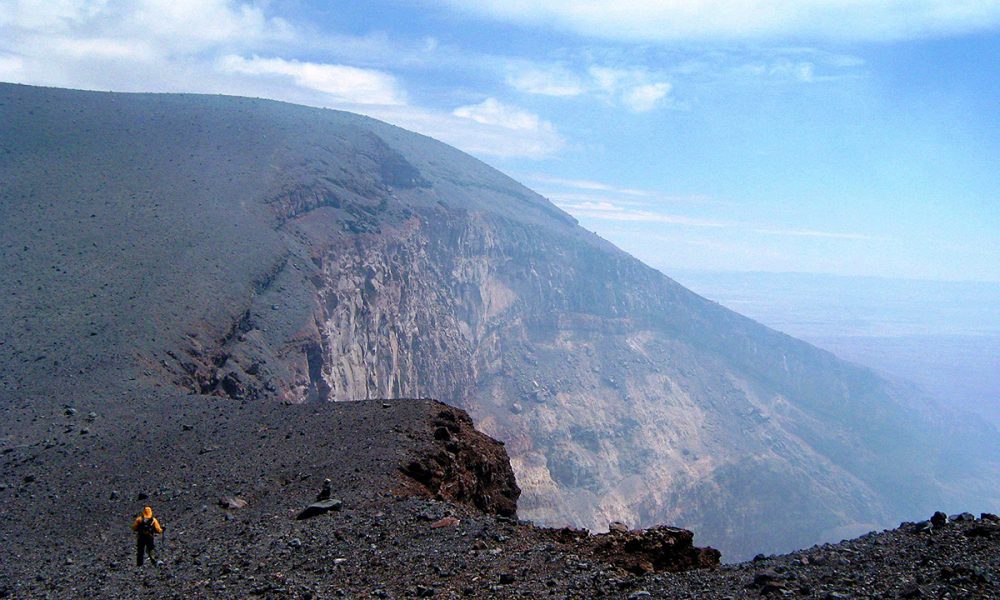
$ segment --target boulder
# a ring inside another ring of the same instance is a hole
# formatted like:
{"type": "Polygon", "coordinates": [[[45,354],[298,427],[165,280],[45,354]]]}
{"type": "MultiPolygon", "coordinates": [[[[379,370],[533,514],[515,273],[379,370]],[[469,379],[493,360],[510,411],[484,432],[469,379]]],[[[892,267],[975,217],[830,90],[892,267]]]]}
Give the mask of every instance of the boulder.
{"type": "Polygon", "coordinates": [[[244,499],[238,496],[221,496],[218,501],[219,506],[227,510],[236,510],[244,508],[248,505],[248,502],[244,499]]]}
{"type": "Polygon", "coordinates": [[[567,529],[552,530],[552,534],[559,542],[575,544],[579,550],[589,550],[597,557],[635,574],[670,571],[681,571],[700,568],[714,568],[720,564],[721,552],[712,548],[701,548],[693,546],[693,533],[688,530],[664,526],[642,530],[629,531],[613,530],[608,533],[591,536],[584,531],[567,529]]]}
{"type": "Polygon", "coordinates": [[[448,516],[450,517],[445,517],[433,523],[431,526],[432,529],[436,529],[444,527],[457,526],[460,522],[459,518],[448,516]]]}
{"type": "Polygon", "coordinates": [[[972,527],[964,533],[968,537],[976,537],[993,538],[1000,537],[1000,526],[990,523],[984,523],[972,527]]]}
{"type": "Polygon", "coordinates": [[[302,520],[322,515],[332,511],[339,511],[342,507],[342,501],[335,499],[316,502],[309,505],[296,516],[296,520],[302,520]]]}
{"type": "Polygon", "coordinates": [[[609,524],[609,532],[626,533],[629,531],[629,527],[625,524],[619,521],[616,521],[609,524]]]}

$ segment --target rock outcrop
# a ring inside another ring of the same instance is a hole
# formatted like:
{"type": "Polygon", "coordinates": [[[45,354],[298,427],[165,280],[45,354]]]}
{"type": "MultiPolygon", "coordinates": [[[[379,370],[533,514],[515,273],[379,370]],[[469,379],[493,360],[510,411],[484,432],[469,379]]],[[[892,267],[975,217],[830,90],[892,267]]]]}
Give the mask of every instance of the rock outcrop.
{"type": "Polygon", "coordinates": [[[551,534],[553,538],[567,545],[567,549],[595,557],[637,575],[652,573],[685,571],[695,569],[717,568],[720,564],[721,552],[712,548],[700,548],[693,545],[694,533],[688,530],[665,526],[659,526],[643,530],[633,531],[612,528],[608,533],[593,535],[586,531],[570,529],[552,530],[551,534]]]}
{"type": "Polygon", "coordinates": [[[520,492],[506,452],[501,443],[475,430],[471,418],[464,412],[441,404],[433,422],[435,444],[424,456],[415,458],[400,468],[401,472],[421,485],[428,494],[438,499],[471,505],[486,513],[511,517],[516,516],[517,502],[520,492]]]}

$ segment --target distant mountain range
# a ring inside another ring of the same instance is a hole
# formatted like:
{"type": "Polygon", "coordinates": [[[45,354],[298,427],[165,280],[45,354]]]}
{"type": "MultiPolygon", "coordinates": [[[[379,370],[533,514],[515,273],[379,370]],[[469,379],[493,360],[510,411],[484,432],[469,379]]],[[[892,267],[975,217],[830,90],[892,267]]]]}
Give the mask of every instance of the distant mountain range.
{"type": "Polygon", "coordinates": [[[914,408],[909,389],[706,300],[578,226],[572,217],[500,172],[442,143],[362,116],[245,98],[81,92],[3,84],[0,88],[0,216],[3,226],[0,325],[0,392],[9,407],[40,397],[90,398],[109,403],[149,393],[189,393],[194,404],[211,395],[247,402],[307,402],[388,397],[433,397],[468,410],[481,430],[505,442],[522,492],[518,515],[547,524],[573,524],[602,530],[615,520],[634,526],[667,523],[695,530],[701,543],[718,546],[727,559],[806,546],[947,508],[977,509],[1000,491],[996,459],[996,430],[975,424],[949,430],[914,408]]]}

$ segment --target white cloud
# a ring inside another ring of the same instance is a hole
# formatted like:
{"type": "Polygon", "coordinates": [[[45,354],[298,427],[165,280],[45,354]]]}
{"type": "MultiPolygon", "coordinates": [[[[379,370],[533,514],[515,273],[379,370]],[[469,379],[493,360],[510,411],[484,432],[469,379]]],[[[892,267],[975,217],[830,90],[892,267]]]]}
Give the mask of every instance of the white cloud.
{"type": "Polygon", "coordinates": [[[847,55],[833,54],[826,57],[826,60],[829,65],[840,68],[848,68],[859,67],[865,64],[864,60],[858,57],[847,55]]]}
{"type": "Polygon", "coordinates": [[[672,87],[670,83],[663,81],[657,81],[655,77],[646,70],[637,68],[623,69],[596,65],[592,65],[588,71],[597,90],[609,100],[619,102],[634,112],[646,112],[664,103],[672,87]]]}
{"type": "Polygon", "coordinates": [[[457,8],[506,21],[556,28],[594,37],[631,41],[671,41],[680,40],[797,38],[808,37],[844,40],[899,40],[979,31],[1000,26],[1000,3],[990,0],[762,0],[752,2],[741,0],[639,0],[611,3],[600,0],[507,0],[501,3],[490,0],[444,0],[457,8]]]}
{"type": "Polygon", "coordinates": [[[448,125],[458,131],[441,131],[442,139],[450,139],[458,135],[465,135],[465,142],[459,147],[475,153],[497,156],[511,156],[520,155],[537,158],[553,154],[564,147],[565,143],[552,124],[525,110],[501,103],[494,98],[488,98],[481,103],[457,107],[452,112],[452,116],[457,118],[448,125]],[[469,122],[479,124],[477,129],[469,131],[469,122]],[[515,138],[511,133],[517,134],[515,138]]]}
{"type": "Polygon", "coordinates": [[[638,85],[626,90],[622,95],[622,102],[634,112],[645,112],[651,110],[666,97],[671,88],[670,83],[659,83],[638,85]]]}
{"type": "Polygon", "coordinates": [[[512,68],[506,79],[508,85],[520,91],[527,93],[551,96],[576,96],[586,92],[583,83],[578,76],[561,66],[546,67],[518,65],[512,68]]]}
{"type": "Polygon", "coordinates": [[[193,49],[220,44],[234,43],[244,45],[262,40],[287,38],[291,33],[291,27],[283,19],[267,17],[261,8],[245,3],[235,4],[227,0],[143,0],[135,4],[134,10],[125,12],[123,23],[126,29],[142,33],[169,42],[174,49],[182,43],[189,53],[193,49]]]}
{"type": "Polygon", "coordinates": [[[22,76],[24,67],[24,62],[22,58],[18,56],[8,55],[0,55],[0,81],[17,81],[22,76]]]}
{"type": "Polygon", "coordinates": [[[139,42],[170,51],[192,54],[209,47],[220,45],[245,46],[267,40],[289,39],[291,27],[281,18],[267,17],[261,8],[248,4],[219,0],[10,0],[0,3],[0,23],[7,28],[6,35],[17,37],[32,35],[38,36],[69,35],[78,40],[90,39],[96,41],[114,38],[120,41],[139,42]]]}
{"type": "MultiPolygon", "coordinates": [[[[307,105],[354,111],[429,135],[480,156],[542,158],[560,150],[565,144],[553,126],[535,115],[494,102],[460,108],[457,113],[409,105],[405,87],[389,70],[357,67],[374,63],[404,65],[413,60],[428,62],[441,51],[433,38],[422,40],[419,48],[395,46],[382,34],[354,37],[293,28],[288,22],[269,13],[270,2],[243,2],[233,0],[0,0],[0,80],[29,84],[116,91],[221,93],[274,99],[307,105]],[[307,51],[310,56],[339,56],[340,60],[296,59],[307,51]]],[[[458,52],[448,51],[446,58],[457,61],[458,52]]]]}
{"type": "Polygon", "coordinates": [[[600,220],[628,222],[657,223],[698,227],[722,228],[735,226],[734,224],[722,221],[689,217],[682,215],[670,214],[630,208],[607,201],[590,201],[579,203],[559,203],[559,207],[577,217],[587,217],[600,220]]]}
{"type": "Polygon", "coordinates": [[[645,112],[667,103],[672,86],[642,68],[616,68],[592,64],[583,74],[577,75],[562,65],[554,66],[525,65],[519,62],[511,66],[507,79],[507,84],[521,92],[552,96],[578,96],[584,94],[593,94],[610,104],[620,104],[634,112],[645,112]]]}
{"type": "Polygon", "coordinates": [[[407,106],[393,107],[359,107],[357,111],[430,136],[455,146],[474,155],[504,158],[520,157],[525,158],[544,158],[552,155],[565,147],[565,142],[552,125],[535,117],[534,119],[521,117],[507,118],[505,114],[521,112],[516,109],[501,110],[496,112],[482,108],[482,104],[462,107],[450,114],[407,106]],[[538,126],[533,128],[528,125],[537,119],[538,126]]]}
{"type": "Polygon", "coordinates": [[[379,71],[332,64],[324,64],[276,58],[261,58],[257,56],[247,59],[237,55],[227,55],[218,60],[218,67],[222,72],[256,76],[280,76],[290,78],[300,87],[320,92],[328,97],[328,101],[361,104],[373,104],[396,105],[405,103],[405,98],[394,77],[379,71]]]}
{"type": "Polygon", "coordinates": [[[803,238],[812,238],[863,241],[892,241],[887,238],[858,233],[827,231],[801,228],[795,229],[761,226],[746,222],[709,219],[666,213],[634,207],[610,200],[591,199],[582,201],[568,202],[555,201],[560,207],[576,217],[615,222],[652,223],[700,228],[727,229],[762,235],[803,238]]]}
{"type": "Polygon", "coordinates": [[[558,178],[542,174],[530,174],[525,176],[525,178],[535,182],[579,190],[609,192],[620,194],[635,196],[646,196],[653,195],[651,191],[632,188],[625,188],[591,180],[558,178]]]}
{"type": "Polygon", "coordinates": [[[212,55],[289,41],[292,29],[283,19],[266,16],[259,7],[222,0],[12,0],[8,2],[0,1],[0,23],[4,28],[4,35],[0,37],[0,51],[20,56],[29,83],[112,89],[132,89],[139,84],[158,86],[179,73],[190,74],[192,67],[202,70],[210,67],[212,55]]]}
{"type": "Polygon", "coordinates": [[[866,62],[859,57],[812,47],[795,46],[791,47],[770,46],[755,48],[745,45],[741,47],[717,48],[684,59],[676,65],[666,70],[670,78],[680,82],[694,81],[698,83],[724,82],[729,85],[735,81],[744,83],[755,79],[757,84],[772,84],[834,82],[868,77],[866,62]]]}
{"type": "Polygon", "coordinates": [[[614,93],[621,85],[622,80],[628,78],[632,78],[628,71],[594,65],[589,68],[589,74],[597,88],[609,93],[614,93]]]}
{"type": "Polygon", "coordinates": [[[108,0],[11,0],[4,2],[0,2],[0,25],[15,28],[28,28],[50,32],[63,31],[70,27],[75,22],[79,22],[104,10],[108,0]]]}
{"type": "Polygon", "coordinates": [[[51,56],[59,56],[76,60],[127,60],[144,62],[154,59],[159,56],[159,50],[153,45],[145,41],[134,39],[118,39],[106,37],[95,37],[77,38],[66,36],[52,36],[48,41],[48,50],[51,56]]]}
{"type": "Polygon", "coordinates": [[[535,131],[544,128],[552,128],[551,124],[543,121],[535,114],[510,106],[501,103],[494,98],[489,98],[478,104],[462,106],[452,110],[455,116],[473,120],[481,124],[498,126],[506,129],[535,131]]]}
{"type": "Polygon", "coordinates": [[[794,61],[782,59],[764,67],[766,74],[781,79],[790,79],[802,82],[810,82],[814,80],[815,76],[815,66],[812,62],[806,61],[794,61]]]}
{"type": "Polygon", "coordinates": [[[879,241],[892,241],[891,238],[855,233],[843,232],[832,232],[809,229],[754,228],[749,228],[751,232],[767,235],[771,235],[796,237],[826,238],[856,240],[879,241]]]}

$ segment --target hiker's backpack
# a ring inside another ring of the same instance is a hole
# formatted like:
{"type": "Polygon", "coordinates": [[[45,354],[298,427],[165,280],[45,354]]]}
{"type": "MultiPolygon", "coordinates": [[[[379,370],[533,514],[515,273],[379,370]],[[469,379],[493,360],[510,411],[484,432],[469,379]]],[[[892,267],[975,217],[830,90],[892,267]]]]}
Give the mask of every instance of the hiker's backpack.
{"type": "Polygon", "coordinates": [[[153,524],[154,520],[151,518],[147,519],[143,518],[140,522],[137,528],[138,534],[142,536],[152,537],[155,533],[155,528],[153,524]]]}

